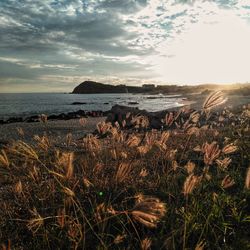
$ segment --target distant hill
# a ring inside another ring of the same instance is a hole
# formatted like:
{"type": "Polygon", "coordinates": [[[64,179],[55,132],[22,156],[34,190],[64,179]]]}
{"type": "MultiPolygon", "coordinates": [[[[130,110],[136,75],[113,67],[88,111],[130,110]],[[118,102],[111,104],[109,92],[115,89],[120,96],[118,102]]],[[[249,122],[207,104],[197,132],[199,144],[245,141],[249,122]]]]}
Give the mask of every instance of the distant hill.
{"type": "Polygon", "coordinates": [[[203,93],[205,94],[215,90],[223,90],[226,94],[231,94],[249,95],[250,91],[250,83],[244,84],[233,84],[229,85],[213,84],[188,85],[181,86],[179,85],[161,85],[155,86],[152,84],[146,84],[140,87],[138,86],[115,85],[101,83],[92,81],[85,81],[81,83],[76,87],[75,87],[72,93],[77,94],[87,94],[110,93],[139,93],[160,94],[158,93],[167,94],[180,94],[199,93],[203,93]]]}
{"type": "Polygon", "coordinates": [[[144,93],[149,92],[152,90],[150,88],[138,87],[122,85],[118,85],[114,86],[115,85],[105,84],[101,83],[92,81],[84,81],[76,87],[74,89],[72,93],[77,94],[84,94],[103,93],[144,93]]]}

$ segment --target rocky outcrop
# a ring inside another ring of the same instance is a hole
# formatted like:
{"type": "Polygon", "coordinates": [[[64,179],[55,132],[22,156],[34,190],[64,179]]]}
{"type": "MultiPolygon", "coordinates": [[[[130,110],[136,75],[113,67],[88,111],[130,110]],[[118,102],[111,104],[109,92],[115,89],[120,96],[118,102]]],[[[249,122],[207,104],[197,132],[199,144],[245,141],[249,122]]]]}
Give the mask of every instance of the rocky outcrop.
{"type": "MultiPolygon", "coordinates": [[[[63,120],[78,119],[84,117],[99,117],[104,116],[107,114],[104,112],[99,110],[95,111],[91,111],[77,110],[79,111],[64,113],[58,114],[54,114],[47,116],[47,120],[63,120]]],[[[26,122],[30,123],[35,122],[39,122],[40,120],[40,116],[38,115],[35,115],[24,118],[15,118],[17,117],[10,118],[6,120],[0,120],[0,125],[12,123],[22,122],[26,122]]]]}
{"type": "MultiPolygon", "coordinates": [[[[112,107],[112,108],[108,113],[106,122],[110,122],[113,123],[118,122],[121,126],[124,119],[126,122],[126,127],[128,128],[132,127],[132,122],[131,124],[132,117],[138,115],[142,115],[147,117],[149,121],[149,127],[155,129],[160,129],[163,125],[161,120],[165,118],[166,114],[167,114],[171,111],[165,110],[157,112],[148,112],[145,110],[141,110],[135,107],[131,107],[118,105],[116,105],[112,107]],[[126,114],[130,114],[129,118],[126,114]]],[[[176,111],[173,112],[176,113],[176,111]]]]}
{"type": "Polygon", "coordinates": [[[74,89],[72,93],[75,94],[89,94],[108,93],[147,93],[151,91],[152,90],[147,88],[141,87],[132,86],[120,85],[116,85],[116,86],[109,84],[105,84],[97,82],[91,81],[84,81],[76,87],[74,89]]]}

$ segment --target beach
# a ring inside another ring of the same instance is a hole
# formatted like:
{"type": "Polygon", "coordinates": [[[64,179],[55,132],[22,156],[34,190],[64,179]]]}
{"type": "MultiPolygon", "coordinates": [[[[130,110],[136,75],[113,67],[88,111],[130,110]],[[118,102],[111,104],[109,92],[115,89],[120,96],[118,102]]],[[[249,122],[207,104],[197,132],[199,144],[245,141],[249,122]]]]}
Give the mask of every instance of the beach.
{"type": "Polygon", "coordinates": [[[72,139],[77,139],[82,137],[88,133],[95,131],[96,125],[100,122],[105,121],[106,117],[90,117],[86,119],[87,122],[83,125],[80,124],[79,119],[63,120],[59,120],[49,121],[46,123],[38,122],[28,123],[24,122],[7,124],[1,125],[0,130],[0,142],[8,142],[12,140],[21,140],[32,143],[34,135],[42,136],[46,134],[55,141],[55,143],[59,144],[66,140],[65,139],[68,133],[72,134],[72,139]],[[20,132],[20,128],[23,132],[23,136],[20,132]]]}
{"type": "MultiPolygon", "coordinates": [[[[90,117],[86,118],[86,124],[82,125],[80,124],[79,119],[61,120],[49,120],[45,123],[41,122],[22,122],[6,124],[0,125],[0,143],[4,144],[13,140],[22,140],[26,142],[32,143],[34,135],[38,135],[41,136],[46,134],[58,144],[65,142],[65,138],[69,133],[72,134],[72,139],[77,139],[81,138],[88,133],[91,133],[95,130],[98,123],[106,120],[106,116],[101,117],[90,117]],[[20,128],[23,132],[23,136],[20,132],[20,128]]],[[[250,103],[250,97],[246,96],[230,95],[226,103],[217,107],[215,107],[214,111],[220,111],[226,106],[232,109],[237,109],[237,108],[250,103]]],[[[201,110],[203,103],[207,96],[195,94],[196,95],[187,95],[181,103],[183,105],[182,108],[185,107],[197,110],[201,110]]],[[[169,111],[178,110],[179,107],[169,109],[169,111]]]]}

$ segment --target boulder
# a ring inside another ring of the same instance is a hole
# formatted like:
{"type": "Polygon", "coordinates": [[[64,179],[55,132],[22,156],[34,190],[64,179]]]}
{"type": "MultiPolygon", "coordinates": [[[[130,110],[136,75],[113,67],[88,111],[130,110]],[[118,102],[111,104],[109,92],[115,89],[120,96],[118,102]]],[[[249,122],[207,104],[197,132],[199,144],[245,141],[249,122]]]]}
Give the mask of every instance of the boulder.
{"type": "Polygon", "coordinates": [[[106,122],[110,122],[113,123],[118,122],[121,126],[124,119],[126,122],[126,127],[128,127],[128,128],[132,126],[131,122],[132,116],[141,115],[148,117],[149,121],[149,127],[153,129],[160,129],[162,125],[161,121],[166,115],[170,111],[165,110],[157,112],[148,112],[145,110],[141,110],[135,107],[122,106],[120,105],[114,105],[108,113],[106,122]],[[130,113],[131,114],[129,117],[125,117],[130,113]]]}

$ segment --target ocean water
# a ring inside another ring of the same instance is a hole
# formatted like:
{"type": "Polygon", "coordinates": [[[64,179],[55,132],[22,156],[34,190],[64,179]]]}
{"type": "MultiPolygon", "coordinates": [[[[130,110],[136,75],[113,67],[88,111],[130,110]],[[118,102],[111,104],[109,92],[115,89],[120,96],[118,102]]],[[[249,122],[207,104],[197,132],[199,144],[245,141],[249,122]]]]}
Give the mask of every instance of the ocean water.
{"type": "Polygon", "coordinates": [[[123,94],[75,94],[53,93],[7,93],[9,94],[0,93],[0,119],[7,119],[11,117],[27,117],[32,115],[47,114],[47,115],[65,113],[78,110],[80,109],[88,111],[100,110],[105,111],[110,110],[112,106],[116,104],[129,106],[147,110],[148,111],[157,111],[169,108],[182,106],[180,103],[183,97],[179,96],[147,95],[141,94],[131,94],[127,93],[123,94]],[[73,102],[84,102],[87,104],[77,105],[72,105],[73,102]],[[129,102],[137,102],[140,104],[129,104],[129,102]]]}

